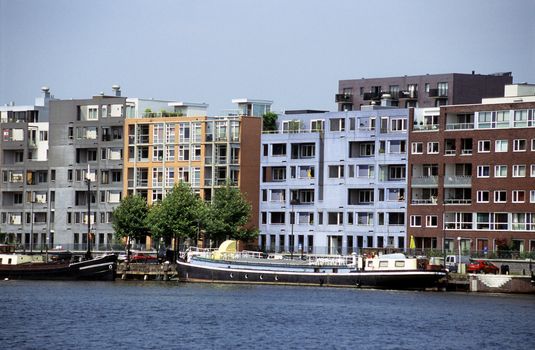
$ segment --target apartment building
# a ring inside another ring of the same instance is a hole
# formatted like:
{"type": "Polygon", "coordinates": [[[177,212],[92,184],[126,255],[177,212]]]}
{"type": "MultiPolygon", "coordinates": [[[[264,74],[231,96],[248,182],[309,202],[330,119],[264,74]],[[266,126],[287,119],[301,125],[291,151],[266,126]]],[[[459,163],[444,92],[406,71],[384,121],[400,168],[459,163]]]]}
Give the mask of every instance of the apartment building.
{"type": "Polygon", "coordinates": [[[335,96],[335,101],[338,105],[338,111],[345,111],[358,110],[362,105],[379,104],[381,99],[389,99],[392,105],[406,108],[413,107],[436,107],[444,105],[479,103],[483,97],[502,97],[504,93],[504,86],[512,83],[513,78],[511,72],[486,75],[473,73],[471,74],[462,74],[456,73],[393,77],[340,80],[338,92],[335,96]]]}
{"type": "Polygon", "coordinates": [[[0,183],[0,242],[15,242],[23,245],[28,249],[43,249],[46,244],[52,245],[55,239],[51,224],[51,219],[54,215],[55,192],[51,189],[50,183],[56,175],[48,170],[49,104],[52,98],[48,87],[42,87],[42,96],[36,99],[35,105],[25,106],[16,106],[13,102],[5,106],[0,106],[0,126],[2,130],[2,137],[0,141],[0,165],[2,176],[0,183]]]}
{"type": "Polygon", "coordinates": [[[369,106],[360,111],[336,112],[287,113],[278,117],[277,130],[263,133],[262,140],[260,199],[260,230],[259,245],[264,249],[274,251],[346,254],[364,248],[406,248],[405,218],[406,198],[407,132],[408,110],[381,106],[369,106]]]}
{"type": "Polygon", "coordinates": [[[426,109],[411,110],[409,140],[410,145],[409,172],[408,234],[415,237],[416,247],[420,249],[437,249],[470,251],[482,254],[498,250],[500,245],[509,244],[517,251],[535,250],[535,85],[506,85],[504,97],[483,99],[482,103],[426,109]]]}
{"type": "Polygon", "coordinates": [[[123,125],[125,117],[126,98],[121,96],[120,86],[114,86],[112,95],[101,94],[88,99],[55,100],[50,102],[50,121],[49,166],[51,174],[55,174],[49,185],[55,193],[54,219],[51,223],[51,231],[55,232],[56,239],[59,244],[70,249],[86,249],[88,241],[88,228],[92,237],[91,241],[97,249],[109,248],[115,240],[111,223],[113,210],[118,206],[122,196],[123,170],[123,125]]]}
{"type": "Polygon", "coordinates": [[[209,201],[218,187],[225,186],[228,180],[240,188],[252,205],[252,217],[250,223],[256,228],[258,220],[259,156],[260,152],[261,118],[244,115],[218,116],[206,116],[207,105],[178,102],[169,102],[156,113],[138,106],[142,100],[127,100],[128,117],[125,121],[124,132],[127,136],[124,141],[125,155],[123,193],[128,194],[139,194],[147,198],[149,204],[161,200],[172,187],[180,181],[187,182],[204,200],[209,201]]]}

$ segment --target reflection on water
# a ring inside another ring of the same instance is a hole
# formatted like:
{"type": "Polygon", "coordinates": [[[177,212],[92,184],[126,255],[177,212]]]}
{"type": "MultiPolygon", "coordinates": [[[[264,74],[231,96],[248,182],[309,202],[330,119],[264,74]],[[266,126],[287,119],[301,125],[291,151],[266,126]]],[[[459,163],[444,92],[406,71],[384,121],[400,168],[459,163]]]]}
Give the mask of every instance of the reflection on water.
{"type": "Polygon", "coordinates": [[[410,292],[302,287],[185,284],[158,282],[60,282],[0,281],[0,343],[4,349],[39,348],[181,349],[204,348],[267,348],[271,349],[306,348],[334,349],[343,348],[366,349],[529,349],[534,347],[535,296],[425,292],[410,292]]]}

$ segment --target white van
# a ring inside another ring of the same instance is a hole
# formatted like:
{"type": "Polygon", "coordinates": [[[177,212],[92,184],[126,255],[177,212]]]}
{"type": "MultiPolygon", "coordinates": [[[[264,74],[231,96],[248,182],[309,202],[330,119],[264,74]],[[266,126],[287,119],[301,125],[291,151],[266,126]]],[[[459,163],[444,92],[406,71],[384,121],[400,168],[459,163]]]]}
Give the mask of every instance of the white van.
{"type": "MultiPolygon", "coordinates": [[[[457,272],[458,268],[459,259],[459,255],[447,255],[446,258],[446,268],[451,272],[457,272]]],[[[461,255],[461,259],[460,263],[465,264],[471,263],[470,262],[470,257],[461,255]]]]}

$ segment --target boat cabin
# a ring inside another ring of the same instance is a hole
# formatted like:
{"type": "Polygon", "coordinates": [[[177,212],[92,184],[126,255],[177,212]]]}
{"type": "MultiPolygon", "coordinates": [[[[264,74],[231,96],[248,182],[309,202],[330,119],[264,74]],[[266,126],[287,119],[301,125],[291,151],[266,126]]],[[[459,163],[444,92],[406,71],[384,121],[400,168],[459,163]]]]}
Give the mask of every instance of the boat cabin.
{"type": "Polygon", "coordinates": [[[43,255],[15,254],[15,246],[4,244],[0,244],[0,265],[15,265],[31,263],[44,263],[43,255]]]}

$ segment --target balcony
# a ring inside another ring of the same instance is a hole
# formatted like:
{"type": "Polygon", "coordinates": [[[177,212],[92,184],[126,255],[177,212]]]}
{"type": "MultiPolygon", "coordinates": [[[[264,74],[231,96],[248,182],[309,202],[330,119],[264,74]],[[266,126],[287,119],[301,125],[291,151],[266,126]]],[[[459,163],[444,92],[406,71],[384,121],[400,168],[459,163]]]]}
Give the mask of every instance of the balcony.
{"type": "Polygon", "coordinates": [[[446,130],[469,130],[474,129],[474,123],[450,123],[446,124],[446,130]]]}
{"type": "Polygon", "coordinates": [[[462,188],[471,187],[472,177],[473,176],[467,175],[462,175],[458,176],[450,175],[452,176],[446,175],[444,178],[444,187],[460,187],[462,188]]]}
{"type": "Polygon", "coordinates": [[[447,98],[448,96],[448,90],[446,89],[429,89],[429,97],[440,98],[447,98]]]}
{"type": "Polygon", "coordinates": [[[353,98],[352,94],[336,94],[335,97],[335,102],[338,103],[352,103],[353,99],[353,98]]]}
{"type": "Polygon", "coordinates": [[[399,94],[399,98],[402,99],[417,99],[418,97],[418,91],[400,91],[399,94]]]}
{"type": "Polygon", "coordinates": [[[412,177],[411,182],[411,187],[437,187],[438,185],[438,176],[419,176],[417,177],[412,177]]]}
{"type": "Polygon", "coordinates": [[[445,204],[454,205],[468,205],[472,203],[472,201],[471,199],[461,198],[452,198],[448,199],[445,199],[444,202],[445,204]]]}
{"type": "Polygon", "coordinates": [[[363,94],[363,100],[379,100],[381,97],[382,93],[380,92],[367,92],[363,94]]]}

